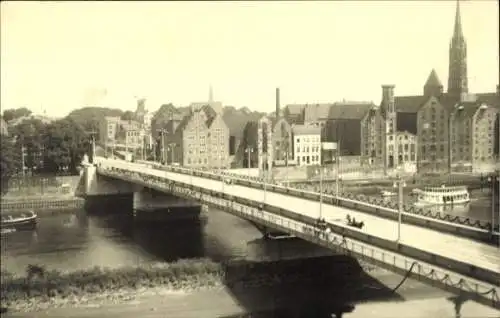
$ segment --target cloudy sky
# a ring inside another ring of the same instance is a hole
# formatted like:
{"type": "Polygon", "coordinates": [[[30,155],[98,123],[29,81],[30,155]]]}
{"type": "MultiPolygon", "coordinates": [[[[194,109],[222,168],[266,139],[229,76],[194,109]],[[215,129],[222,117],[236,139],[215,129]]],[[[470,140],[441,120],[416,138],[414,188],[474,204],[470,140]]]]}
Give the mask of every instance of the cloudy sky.
{"type": "MultiPolygon", "coordinates": [[[[1,2],[1,108],[27,106],[39,114],[44,109],[49,116],[65,115],[73,109],[92,104],[129,109],[134,109],[133,96],[146,96],[149,108],[155,110],[161,103],[172,102],[178,106],[208,99],[208,86],[212,84],[215,98],[227,105],[245,106],[262,111],[274,110],[274,88],[280,86],[282,104],[295,103],[333,102],[344,99],[380,102],[381,84],[395,84],[397,95],[419,94],[431,69],[435,68],[445,87],[448,74],[448,49],[455,17],[455,1],[405,1],[241,2],[59,2],[1,2]],[[108,97],[102,97],[105,89],[108,97]]],[[[462,21],[468,46],[469,85],[472,92],[494,91],[499,77],[498,46],[498,5],[495,0],[461,2],[462,21]]]]}

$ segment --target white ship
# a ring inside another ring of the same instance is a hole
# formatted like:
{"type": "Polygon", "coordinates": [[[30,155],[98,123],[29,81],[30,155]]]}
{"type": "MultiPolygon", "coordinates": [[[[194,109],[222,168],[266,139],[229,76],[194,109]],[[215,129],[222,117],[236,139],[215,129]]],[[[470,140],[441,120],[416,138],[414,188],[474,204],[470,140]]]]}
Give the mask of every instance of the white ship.
{"type": "Polygon", "coordinates": [[[415,205],[418,206],[441,205],[463,205],[469,203],[470,199],[469,192],[466,186],[447,186],[443,185],[440,187],[426,187],[422,189],[424,190],[417,189],[413,191],[417,198],[415,205]]]}

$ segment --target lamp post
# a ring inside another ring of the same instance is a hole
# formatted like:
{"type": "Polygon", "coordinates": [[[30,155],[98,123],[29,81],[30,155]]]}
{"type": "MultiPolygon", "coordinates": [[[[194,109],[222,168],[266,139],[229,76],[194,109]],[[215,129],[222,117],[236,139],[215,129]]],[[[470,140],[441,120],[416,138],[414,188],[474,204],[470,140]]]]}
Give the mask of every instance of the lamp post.
{"type": "Polygon", "coordinates": [[[248,174],[250,177],[251,160],[251,153],[253,153],[254,149],[252,147],[248,147],[245,150],[246,155],[247,153],[247,162],[248,174]]]}
{"type": "Polygon", "coordinates": [[[174,150],[177,145],[174,143],[169,143],[168,146],[168,150],[170,150],[171,154],[171,158],[170,162],[172,166],[173,165],[175,161],[174,160],[174,150]]]}
{"type": "Polygon", "coordinates": [[[165,133],[168,133],[168,130],[164,129],[159,129],[157,130],[160,134],[161,138],[161,159],[163,162],[163,164],[166,164],[165,147],[165,137],[164,139],[165,133]]]}
{"type": "Polygon", "coordinates": [[[320,220],[322,217],[322,213],[323,197],[323,167],[320,166],[320,169],[318,169],[315,171],[317,176],[318,173],[320,177],[320,198],[319,205],[320,203],[319,210],[319,216],[320,220]]]}
{"type": "MultiPolygon", "coordinates": [[[[495,208],[499,199],[496,194],[496,189],[500,184],[500,179],[497,170],[496,174],[492,175],[493,176],[488,177],[489,185],[490,183],[491,193],[492,202],[491,205],[491,229],[490,227],[491,235],[492,239],[494,239],[495,231],[495,208]]],[[[499,210],[498,220],[496,220],[499,224],[500,226],[500,212],[499,210]]],[[[500,245],[500,234],[499,236],[499,247],[500,245]]]]}
{"type": "Polygon", "coordinates": [[[289,157],[288,148],[285,154],[285,170],[286,168],[285,175],[286,186],[288,189],[289,185],[289,178],[288,174],[289,172],[288,167],[288,163],[289,157]]]}
{"type": "Polygon", "coordinates": [[[399,177],[398,175],[398,179],[394,182],[393,187],[398,187],[398,218],[397,235],[397,239],[396,241],[398,244],[401,238],[401,225],[402,221],[403,203],[403,188],[407,186],[405,182],[400,175],[399,177]]]}

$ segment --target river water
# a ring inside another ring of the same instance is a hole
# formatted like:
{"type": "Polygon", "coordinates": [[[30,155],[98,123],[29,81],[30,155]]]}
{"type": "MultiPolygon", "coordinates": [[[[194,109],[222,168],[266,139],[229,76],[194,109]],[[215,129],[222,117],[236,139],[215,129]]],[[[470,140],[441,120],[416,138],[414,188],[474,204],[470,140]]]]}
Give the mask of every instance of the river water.
{"type": "MultiPolygon", "coordinates": [[[[222,211],[210,210],[208,222],[200,227],[191,227],[171,226],[163,224],[143,226],[135,224],[121,214],[111,214],[104,216],[91,216],[82,211],[73,211],[69,213],[41,216],[37,231],[4,234],[1,238],[1,269],[22,273],[26,265],[37,263],[46,265],[50,269],[71,270],[96,266],[115,267],[125,265],[134,265],[154,261],[172,261],[179,258],[208,257],[217,260],[239,259],[243,258],[256,259],[267,248],[254,242],[260,242],[261,234],[254,226],[247,222],[222,211]]],[[[377,318],[400,317],[434,317],[439,318],[456,317],[452,303],[447,299],[450,295],[428,286],[412,280],[407,280],[398,291],[400,298],[396,301],[383,295],[373,296],[355,304],[354,311],[343,317],[366,317],[377,318]]],[[[500,317],[500,313],[476,303],[466,302],[462,309],[462,318],[471,317],[500,317]]],[[[375,270],[368,273],[380,284],[392,288],[402,280],[400,276],[381,270],[375,270]]]]}

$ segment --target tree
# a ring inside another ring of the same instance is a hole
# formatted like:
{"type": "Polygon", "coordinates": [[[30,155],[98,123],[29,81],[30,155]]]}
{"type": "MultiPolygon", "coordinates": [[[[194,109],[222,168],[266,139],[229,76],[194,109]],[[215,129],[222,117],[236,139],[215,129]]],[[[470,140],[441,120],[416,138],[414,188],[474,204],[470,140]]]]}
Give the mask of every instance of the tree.
{"type": "Polygon", "coordinates": [[[10,120],[16,119],[22,117],[31,115],[32,113],[30,110],[25,107],[21,107],[23,108],[12,109],[8,109],[4,110],[3,115],[4,120],[7,122],[12,121],[10,120]]]}
{"type": "Polygon", "coordinates": [[[127,121],[134,120],[135,118],[135,113],[131,111],[126,111],[121,115],[121,119],[127,121]]]}
{"type": "Polygon", "coordinates": [[[76,173],[78,168],[85,153],[87,152],[89,143],[88,136],[83,127],[74,120],[70,118],[66,118],[52,122],[47,125],[43,138],[43,143],[45,147],[43,171],[52,173],[67,170],[72,173],[76,173]]]}
{"type": "Polygon", "coordinates": [[[83,108],[74,110],[66,117],[72,120],[83,128],[86,132],[95,131],[99,134],[96,137],[97,141],[99,138],[100,128],[100,124],[104,117],[108,116],[115,117],[122,117],[123,111],[119,109],[115,109],[100,107],[85,107],[83,108]]]}
{"type": "Polygon", "coordinates": [[[21,168],[20,149],[16,149],[14,140],[6,136],[1,136],[0,139],[1,146],[0,157],[1,181],[1,189],[3,194],[7,189],[8,182],[12,176],[16,174],[21,168]]]}
{"type": "Polygon", "coordinates": [[[43,158],[44,146],[42,138],[46,125],[41,120],[29,118],[31,119],[26,119],[10,129],[9,135],[13,137],[15,141],[15,147],[20,151],[24,148],[26,153],[25,160],[25,165],[30,171],[39,167],[43,158]]]}

